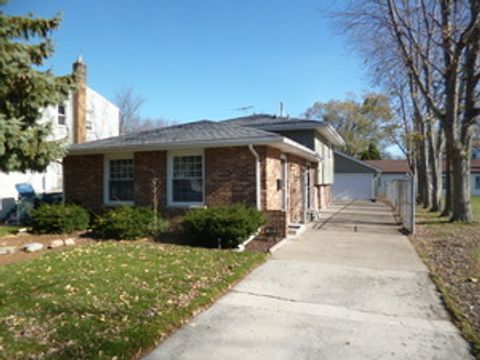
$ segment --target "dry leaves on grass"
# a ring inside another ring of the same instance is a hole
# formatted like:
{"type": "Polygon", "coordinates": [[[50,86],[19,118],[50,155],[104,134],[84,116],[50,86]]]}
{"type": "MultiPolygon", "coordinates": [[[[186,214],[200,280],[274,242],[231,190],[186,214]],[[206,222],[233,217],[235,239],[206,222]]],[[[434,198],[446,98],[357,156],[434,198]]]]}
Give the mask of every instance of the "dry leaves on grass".
{"type": "Polygon", "coordinates": [[[38,358],[49,356],[61,359],[104,358],[129,358],[144,351],[155,344],[181,324],[198,309],[210,302],[250,268],[263,259],[263,255],[248,253],[237,254],[233,252],[167,245],[145,242],[104,242],[60,252],[53,252],[29,262],[15,264],[0,268],[0,345],[8,359],[31,357],[38,358]]]}

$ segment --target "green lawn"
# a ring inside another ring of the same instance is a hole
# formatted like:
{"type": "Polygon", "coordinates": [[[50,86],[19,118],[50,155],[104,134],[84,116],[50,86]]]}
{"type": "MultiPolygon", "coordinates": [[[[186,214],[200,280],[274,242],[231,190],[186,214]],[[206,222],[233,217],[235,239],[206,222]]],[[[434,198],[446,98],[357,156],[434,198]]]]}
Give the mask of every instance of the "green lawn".
{"type": "Polygon", "coordinates": [[[211,303],[232,284],[265,259],[265,255],[157,244],[148,242],[106,242],[48,253],[34,260],[0,267],[0,358],[16,359],[25,358],[86,359],[128,359],[139,356],[151,348],[201,308],[211,303]]]}
{"type": "Polygon", "coordinates": [[[19,228],[20,227],[14,226],[4,225],[6,226],[0,226],[0,238],[6,235],[13,234],[17,233],[19,228]]]}
{"type": "Polygon", "coordinates": [[[480,196],[478,196],[472,198],[472,207],[474,215],[474,217],[476,221],[480,221],[480,196]]]}

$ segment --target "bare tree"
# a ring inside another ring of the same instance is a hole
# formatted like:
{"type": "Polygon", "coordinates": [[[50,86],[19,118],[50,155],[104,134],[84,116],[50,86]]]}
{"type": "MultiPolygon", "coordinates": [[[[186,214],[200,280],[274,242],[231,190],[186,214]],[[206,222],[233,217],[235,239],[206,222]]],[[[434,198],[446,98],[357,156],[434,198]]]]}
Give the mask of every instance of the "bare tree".
{"type": "MultiPolygon", "coordinates": [[[[439,199],[441,155],[443,132],[446,142],[447,174],[456,174],[449,177],[447,204],[451,205],[451,221],[472,222],[469,185],[471,145],[474,126],[480,114],[479,95],[480,68],[479,64],[480,30],[480,2],[475,0],[358,0],[352,2],[354,6],[342,16],[350,26],[348,30],[353,38],[363,40],[362,47],[363,53],[371,55],[375,63],[383,63],[382,70],[389,66],[398,68],[409,81],[414,119],[415,129],[422,141],[419,145],[417,159],[428,166],[419,166],[419,186],[420,176],[433,177],[437,180],[429,182],[437,188],[433,192],[435,199],[439,199]]],[[[438,205],[434,199],[431,207],[437,210],[438,205]]]]}
{"type": "Polygon", "coordinates": [[[140,113],[141,109],[145,102],[145,98],[140,95],[136,94],[132,87],[128,87],[120,90],[115,94],[115,100],[114,100],[120,111],[120,134],[124,134],[130,132],[135,131],[142,120],[140,113]]]}
{"type": "Polygon", "coordinates": [[[120,110],[120,134],[124,134],[129,133],[149,130],[151,129],[169,126],[176,124],[176,121],[163,118],[143,118],[140,114],[142,108],[145,103],[146,99],[142,96],[136,93],[132,87],[128,87],[120,90],[115,94],[115,102],[120,110]]]}

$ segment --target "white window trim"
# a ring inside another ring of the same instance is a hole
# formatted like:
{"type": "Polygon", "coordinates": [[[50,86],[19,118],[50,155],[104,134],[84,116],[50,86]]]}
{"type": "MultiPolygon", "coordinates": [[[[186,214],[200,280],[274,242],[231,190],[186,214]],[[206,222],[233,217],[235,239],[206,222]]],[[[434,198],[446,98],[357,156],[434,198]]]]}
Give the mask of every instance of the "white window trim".
{"type": "Polygon", "coordinates": [[[167,153],[167,207],[188,208],[196,208],[205,206],[206,188],[205,157],[204,153],[204,149],[193,149],[189,150],[169,150],[167,153]],[[173,157],[178,156],[197,156],[202,155],[202,183],[203,201],[199,202],[177,202],[173,201],[173,187],[172,183],[173,179],[173,157]]]}
{"type": "Polygon", "coordinates": [[[103,191],[103,195],[104,205],[111,206],[134,205],[134,201],[113,201],[109,199],[109,190],[110,160],[121,159],[134,159],[133,153],[120,153],[116,154],[105,154],[104,156],[103,191]]]}
{"type": "Polygon", "coordinates": [[[67,125],[67,107],[65,104],[61,104],[56,107],[56,126],[63,128],[65,128],[67,125]],[[60,105],[61,106],[63,107],[65,112],[64,114],[60,114],[59,109],[60,105]],[[60,116],[63,116],[64,122],[63,124],[60,124],[59,120],[60,116]]]}

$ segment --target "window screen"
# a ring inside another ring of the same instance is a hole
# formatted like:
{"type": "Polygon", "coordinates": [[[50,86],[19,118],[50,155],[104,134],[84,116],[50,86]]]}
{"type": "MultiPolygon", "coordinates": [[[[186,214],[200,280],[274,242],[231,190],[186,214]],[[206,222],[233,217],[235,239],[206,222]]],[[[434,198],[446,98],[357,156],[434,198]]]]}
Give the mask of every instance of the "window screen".
{"type": "Polygon", "coordinates": [[[133,201],[134,172],[134,168],[133,159],[116,159],[114,160],[110,160],[109,165],[109,201],[133,201]]]}
{"type": "Polygon", "coordinates": [[[192,156],[173,156],[172,197],[173,202],[180,202],[197,203],[203,201],[203,157],[200,155],[196,155],[192,156]]]}

